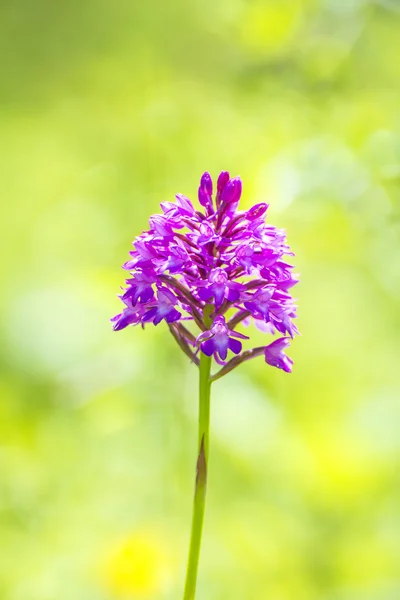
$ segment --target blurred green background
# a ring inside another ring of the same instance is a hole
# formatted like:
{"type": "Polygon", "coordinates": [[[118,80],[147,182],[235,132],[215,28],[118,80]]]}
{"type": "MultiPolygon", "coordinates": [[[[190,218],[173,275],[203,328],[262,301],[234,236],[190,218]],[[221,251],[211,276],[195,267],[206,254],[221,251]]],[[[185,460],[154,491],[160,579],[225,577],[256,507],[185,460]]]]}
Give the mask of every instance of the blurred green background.
{"type": "Polygon", "coordinates": [[[0,598],[6,600],[175,600],[181,597],[188,543],[196,447],[197,382],[195,369],[188,364],[164,325],[112,333],[109,320],[121,307],[116,295],[125,275],[119,266],[126,260],[132,238],[147,226],[147,217],[179,191],[195,199],[200,173],[225,169],[244,178],[243,207],[259,201],[270,202],[270,222],[287,229],[302,281],[298,287],[300,336],[291,347],[295,370],[290,376],[254,360],[213,386],[211,472],[197,600],[396,600],[400,599],[399,365],[400,233],[400,1],[394,0],[206,0],[95,1],[3,0],[0,5],[0,160],[2,199],[1,273],[0,470],[0,598]]]}

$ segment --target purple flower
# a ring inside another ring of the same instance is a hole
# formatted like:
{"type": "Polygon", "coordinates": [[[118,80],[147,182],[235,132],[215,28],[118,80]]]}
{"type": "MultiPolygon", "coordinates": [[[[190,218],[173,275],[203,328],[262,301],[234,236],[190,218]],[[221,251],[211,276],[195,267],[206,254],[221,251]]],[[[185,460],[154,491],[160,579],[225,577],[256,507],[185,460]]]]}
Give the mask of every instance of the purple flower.
{"type": "Polygon", "coordinates": [[[164,213],[164,216],[172,222],[176,223],[180,223],[180,217],[192,217],[195,211],[193,206],[190,200],[185,196],[181,194],[176,194],[176,203],[168,202],[164,202],[160,205],[164,213]]]}
{"type": "Polygon", "coordinates": [[[151,216],[149,220],[150,229],[139,235],[134,242],[134,248],[123,268],[130,272],[121,298],[125,305],[123,311],[112,319],[114,329],[119,330],[131,325],[167,322],[175,338],[195,365],[199,361],[192,348],[196,338],[180,321],[193,321],[201,330],[197,339],[200,352],[214,357],[217,362],[225,361],[229,351],[236,355],[224,366],[225,372],[242,361],[260,354],[260,348],[242,351],[241,339],[249,339],[235,330],[242,323],[252,322],[267,335],[285,336],[262,347],[267,363],[289,371],[293,362],[282,352],[298,332],[294,322],[296,310],[290,290],[298,281],[285,257],[293,255],[286,241],[285,231],[265,222],[268,204],[261,202],[246,210],[238,210],[242,192],[242,183],[239,177],[231,178],[227,171],[222,171],[218,177],[214,199],[212,178],[208,172],[202,175],[198,189],[199,211],[185,195],[176,193],[175,202],[166,201],[161,204],[162,213],[151,216]]]}
{"type": "Polygon", "coordinates": [[[154,297],[154,293],[152,285],[157,281],[157,276],[150,271],[145,272],[138,272],[134,273],[133,277],[125,281],[129,286],[127,290],[122,297],[123,300],[130,298],[134,306],[139,301],[142,303],[146,303],[154,297]]]}
{"type": "Polygon", "coordinates": [[[113,324],[113,329],[116,331],[123,329],[129,325],[135,325],[141,322],[144,312],[144,306],[142,305],[134,306],[132,303],[131,298],[123,298],[123,296],[120,296],[126,306],[121,313],[112,318],[111,321],[113,324]]]}
{"type": "Polygon", "coordinates": [[[261,318],[268,323],[270,315],[269,311],[270,307],[270,301],[276,289],[272,286],[267,285],[261,289],[251,296],[249,301],[244,301],[244,306],[253,313],[253,316],[261,318]]]}
{"type": "Polygon", "coordinates": [[[188,238],[200,246],[217,240],[219,239],[212,224],[205,220],[200,223],[198,230],[195,234],[188,234],[188,238]]]}
{"type": "Polygon", "coordinates": [[[225,360],[227,356],[228,348],[235,354],[240,354],[243,345],[235,338],[244,339],[248,339],[248,337],[237,332],[229,330],[223,316],[220,316],[215,318],[214,322],[210,330],[203,333],[198,336],[197,341],[200,345],[201,350],[208,356],[216,354],[223,360],[225,360]]]}
{"type": "Polygon", "coordinates": [[[156,272],[159,274],[169,271],[169,273],[174,274],[181,273],[186,265],[190,262],[189,256],[185,248],[177,244],[178,245],[171,245],[168,249],[163,257],[158,258],[153,261],[156,266],[156,272]]]}
{"type": "Polygon", "coordinates": [[[160,324],[161,320],[165,319],[167,323],[171,323],[180,319],[182,314],[174,307],[178,302],[176,296],[167,288],[160,288],[157,293],[157,298],[158,302],[143,315],[142,320],[144,322],[152,321],[154,325],[160,324]]]}
{"type": "Polygon", "coordinates": [[[284,354],[284,350],[289,346],[290,342],[288,338],[279,338],[267,346],[266,346],[264,350],[265,354],[265,359],[268,364],[277,368],[282,369],[287,372],[292,372],[292,367],[293,361],[291,358],[284,354]]]}
{"type": "Polygon", "coordinates": [[[173,227],[177,225],[169,219],[162,215],[153,215],[149,220],[150,225],[155,234],[157,234],[161,237],[166,237],[173,236],[174,232],[173,227]]]}
{"type": "Polygon", "coordinates": [[[208,302],[212,298],[214,298],[215,307],[218,309],[225,298],[232,302],[239,300],[241,290],[245,289],[244,285],[235,282],[229,281],[228,275],[226,271],[220,268],[216,268],[211,270],[208,280],[209,284],[199,289],[198,294],[201,299],[208,302]]]}

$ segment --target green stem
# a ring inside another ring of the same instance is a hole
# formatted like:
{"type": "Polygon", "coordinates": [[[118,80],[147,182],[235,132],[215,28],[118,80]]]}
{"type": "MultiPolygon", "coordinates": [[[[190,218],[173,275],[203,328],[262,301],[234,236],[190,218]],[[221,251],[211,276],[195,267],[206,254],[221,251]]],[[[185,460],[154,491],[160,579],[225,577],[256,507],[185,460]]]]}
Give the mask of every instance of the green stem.
{"type": "Polygon", "coordinates": [[[198,443],[198,452],[194,501],[190,544],[185,587],[183,600],[194,600],[195,596],[198,567],[202,534],[206,496],[209,442],[210,398],[211,381],[210,380],[211,358],[201,352],[200,361],[199,394],[199,420],[198,443]]]}

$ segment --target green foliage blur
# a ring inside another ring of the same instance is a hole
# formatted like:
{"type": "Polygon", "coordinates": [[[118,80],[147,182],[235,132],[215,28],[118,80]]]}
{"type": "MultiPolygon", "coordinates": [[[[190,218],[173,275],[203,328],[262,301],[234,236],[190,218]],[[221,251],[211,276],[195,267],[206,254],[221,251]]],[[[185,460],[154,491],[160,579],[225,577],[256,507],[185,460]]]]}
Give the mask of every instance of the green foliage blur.
{"type": "MultiPolygon", "coordinates": [[[[2,284],[0,322],[0,600],[176,600],[181,598],[189,534],[196,447],[197,375],[163,325],[113,333],[108,319],[119,311],[118,292],[132,238],[147,226],[147,217],[179,191],[195,199],[200,174],[208,169],[214,177],[224,168],[244,180],[244,207],[260,201],[270,202],[269,221],[287,229],[301,283],[297,288],[300,336],[293,344],[294,371],[291,376],[265,365],[262,358],[249,363],[213,385],[210,481],[197,600],[396,600],[400,599],[399,367],[400,231],[400,3],[396,0],[83,0],[3,0],[0,5],[0,152],[2,224],[0,264],[2,284]]],[[[254,331],[257,346],[263,334],[254,331]]]]}

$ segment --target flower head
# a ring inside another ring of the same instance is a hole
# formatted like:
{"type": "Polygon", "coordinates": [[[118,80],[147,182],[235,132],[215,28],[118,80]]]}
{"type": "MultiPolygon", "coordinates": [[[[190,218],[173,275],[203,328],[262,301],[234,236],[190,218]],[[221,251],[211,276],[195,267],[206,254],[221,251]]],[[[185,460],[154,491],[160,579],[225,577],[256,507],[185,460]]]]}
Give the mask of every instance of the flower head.
{"type": "MultiPolygon", "coordinates": [[[[283,257],[292,254],[286,242],[285,232],[265,222],[268,204],[262,202],[245,211],[238,210],[242,192],[242,183],[239,177],[231,178],[228,172],[224,171],[218,177],[214,199],[212,178],[208,172],[202,175],[198,189],[198,198],[201,210],[197,210],[186,196],[177,193],[175,202],[161,203],[162,213],[151,216],[149,220],[150,229],[137,237],[130,258],[123,266],[130,274],[121,298],[125,305],[123,312],[112,319],[114,330],[120,330],[130,325],[166,322],[180,345],[196,364],[198,351],[211,356],[224,365],[229,351],[236,355],[232,360],[235,365],[250,357],[249,350],[243,353],[241,340],[249,338],[234,330],[239,324],[253,318],[257,326],[268,334],[279,334],[284,336],[263,347],[266,363],[290,372],[292,360],[284,354],[290,340],[298,331],[293,321],[296,316],[296,309],[289,291],[297,282],[292,266],[283,257]],[[202,330],[197,338],[183,325],[182,321],[192,321],[202,330]]],[[[261,354],[258,348],[254,355],[261,354]]]]}

